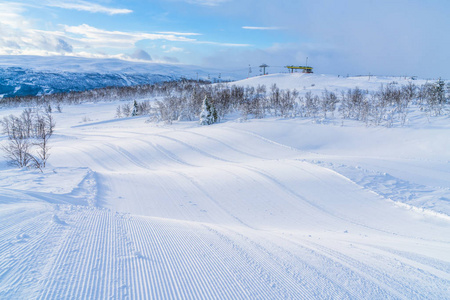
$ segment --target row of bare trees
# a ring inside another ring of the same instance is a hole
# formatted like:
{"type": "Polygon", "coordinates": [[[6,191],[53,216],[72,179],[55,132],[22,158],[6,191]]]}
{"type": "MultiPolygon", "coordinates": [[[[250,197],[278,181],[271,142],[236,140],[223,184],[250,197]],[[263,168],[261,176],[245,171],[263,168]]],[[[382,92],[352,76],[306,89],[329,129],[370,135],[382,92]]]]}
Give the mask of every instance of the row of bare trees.
{"type": "Polygon", "coordinates": [[[412,83],[401,87],[396,81],[380,87],[378,91],[370,92],[357,88],[341,92],[325,90],[319,95],[310,92],[304,93],[294,90],[282,90],[274,84],[268,88],[263,85],[255,87],[246,87],[227,84],[211,84],[189,80],[176,81],[154,84],[124,87],[112,87],[80,92],[73,92],[32,97],[5,98],[0,101],[6,105],[42,105],[48,108],[52,105],[61,111],[61,104],[76,104],[84,102],[109,101],[123,100],[127,102],[119,106],[116,111],[116,117],[127,117],[141,115],[148,115],[150,120],[170,123],[177,120],[198,120],[202,109],[203,100],[207,98],[215,107],[219,120],[223,119],[227,114],[238,113],[242,119],[253,118],[262,118],[270,116],[287,118],[292,117],[303,117],[312,118],[317,121],[336,118],[358,120],[372,126],[385,126],[390,127],[396,124],[403,125],[407,122],[409,114],[413,105],[417,106],[428,118],[430,117],[449,113],[448,106],[448,97],[450,86],[445,84],[442,80],[436,82],[418,86],[412,83]],[[141,99],[131,103],[134,99],[141,99]]]}
{"type": "Polygon", "coordinates": [[[42,170],[46,165],[49,155],[49,140],[53,133],[55,125],[54,120],[50,112],[41,112],[35,109],[26,108],[19,117],[12,115],[3,118],[0,122],[2,126],[2,131],[7,137],[7,142],[1,146],[5,154],[10,163],[20,168],[27,167],[33,167],[42,170]]]}
{"type": "Polygon", "coordinates": [[[116,101],[120,100],[127,101],[131,101],[135,99],[142,99],[168,96],[174,93],[179,94],[187,90],[192,90],[192,86],[199,86],[209,84],[209,82],[201,81],[197,81],[182,79],[182,80],[140,85],[132,86],[126,86],[120,87],[114,86],[83,91],[73,91],[62,93],[47,94],[39,96],[20,96],[0,98],[0,105],[9,107],[14,106],[27,106],[29,107],[53,105],[53,106],[78,104],[86,102],[116,101]]]}
{"type": "MultiPolygon", "coordinates": [[[[202,107],[203,100],[207,98],[215,107],[219,120],[231,113],[238,113],[242,119],[253,118],[263,118],[268,116],[285,118],[294,117],[312,118],[317,121],[322,120],[340,118],[344,120],[356,120],[364,122],[368,126],[382,126],[390,127],[396,124],[403,126],[408,119],[412,106],[415,106],[428,117],[450,113],[448,106],[449,102],[443,81],[439,80],[438,82],[419,86],[410,83],[401,87],[395,82],[382,86],[375,92],[371,92],[357,88],[337,93],[325,90],[319,95],[308,92],[302,95],[296,90],[283,90],[273,84],[268,91],[264,84],[257,87],[245,87],[233,85],[185,85],[152,102],[145,101],[141,103],[135,101],[133,105],[145,105],[145,110],[139,110],[148,114],[152,121],[162,121],[170,123],[176,120],[198,120],[202,107]]],[[[116,117],[120,117],[120,112],[127,112],[124,116],[132,116],[132,105],[126,104],[118,107],[116,117]]]]}

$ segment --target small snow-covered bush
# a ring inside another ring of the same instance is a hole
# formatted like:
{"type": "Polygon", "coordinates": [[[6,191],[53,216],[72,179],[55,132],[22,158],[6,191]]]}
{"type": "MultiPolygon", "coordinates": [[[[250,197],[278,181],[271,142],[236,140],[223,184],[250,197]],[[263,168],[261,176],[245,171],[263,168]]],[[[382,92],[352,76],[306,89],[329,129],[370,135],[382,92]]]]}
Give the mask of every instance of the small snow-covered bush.
{"type": "Polygon", "coordinates": [[[25,109],[19,117],[11,115],[0,121],[3,133],[6,134],[8,139],[5,145],[1,147],[10,163],[19,167],[34,167],[40,169],[45,168],[49,155],[49,140],[53,133],[55,123],[52,116],[49,112],[42,114],[38,112],[34,112],[30,109],[25,109]]]}

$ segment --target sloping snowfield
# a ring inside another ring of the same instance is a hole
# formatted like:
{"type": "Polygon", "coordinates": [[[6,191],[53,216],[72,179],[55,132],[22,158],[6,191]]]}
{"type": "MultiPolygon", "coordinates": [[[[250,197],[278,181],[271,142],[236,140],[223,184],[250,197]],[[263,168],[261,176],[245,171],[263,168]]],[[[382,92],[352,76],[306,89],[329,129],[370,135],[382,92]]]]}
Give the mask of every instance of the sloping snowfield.
{"type": "MultiPolygon", "coordinates": [[[[401,128],[367,127],[360,123],[336,124],[314,124],[309,120],[252,120],[242,123],[231,120],[218,124],[200,127],[194,122],[181,122],[169,126],[147,123],[145,117],[114,119],[116,102],[63,107],[63,113],[55,113],[57,127],[52,140],[50,164],[44,172],[12,169],[1,157],[0,182],[0,299],[406,299],[450,299],[450,146],[448,118],[437,119],[429,123],[401,128]]],[[[0,110],[2,116],[22,109],[0,110]]]]}

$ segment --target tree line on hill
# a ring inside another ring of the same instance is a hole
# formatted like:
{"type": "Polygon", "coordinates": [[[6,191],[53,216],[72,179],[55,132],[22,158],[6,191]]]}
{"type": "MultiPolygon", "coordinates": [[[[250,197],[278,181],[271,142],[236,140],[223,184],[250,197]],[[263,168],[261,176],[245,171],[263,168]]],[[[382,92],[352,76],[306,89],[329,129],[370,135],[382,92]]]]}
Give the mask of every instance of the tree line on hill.
{"type": "Polygon", "coordinates": [[[222,120],[229,114],[238,114],[242,119],[272,117],[291,118],[296,117],[313,119],[317,121],[335,118],[363,121],[369,126],[385,126],[390,127],[396,124],[404,125],[407,121],[411,106],[416,106],[428,117],[450,113],[448,105],[450,92],[450,84],[446,86],[442,80],[418,86],[411,82],[401,86],[395,82],[380,86],[379,90],[371,92],[357,88],[339,92],[325,90],[319,95],[310,92],[302,93],[296,90],[280,89],[274,84],[268,88],[264,85],[253,87],[246,87],[229,84],[212,84],[190,80],[182,80],[155,84],[121,87],[111,87],[79,92],[72,92],[31,97],[23,97],[5,98],[0,101],[4,105],[18,105],[54,107],[61,112],[61,105],[79,104],[84,102],[115,101],[121,100],[126,102],[116,108],[116,118],[144,115],[149,115],[149,120],[169,123],[179,120],[187,121],[200,120],[207,99],[207,109],[209,114],[214,114],[214,122],[222,120]]]}
{"type": "Polygon", "coordinates": [[[175,121],[187,121],[200,120],[200,124],[205,124],[203,116],[208,114],[214,117],[206,123],[210,124],[222,120],[227,114],[238,113],[241,119],[270,117],[293,118],[311,118],[317,121],[329,119],[356,120],[364,122],[368,126],[384,126],[391,127],[396,124],[405,125],[412,106],[416,106],[428,117],[450,114],[449,105],[450,85],[446,88],[443,80],[433,83],[417,86],[412,83],[400,86],[395,82],[382,86],[375,92],[371,92],[357,88],[351,89],[337,93],[325,90],[319,95],[315,95],[310,91],[302,95],[296,90],[285,90],[278,88],[274,83],[268,91],[266,86],[260,84],[257,88],[232,85],[200,85],[193,83],[174,90],[168,90],[168,94],[164,95],[156,100],[133,101],[133,105],[126,103],[117,107],[116,117],[128,117],[140,115],[148,115],[151,121],[171,123],[175,121]]]}

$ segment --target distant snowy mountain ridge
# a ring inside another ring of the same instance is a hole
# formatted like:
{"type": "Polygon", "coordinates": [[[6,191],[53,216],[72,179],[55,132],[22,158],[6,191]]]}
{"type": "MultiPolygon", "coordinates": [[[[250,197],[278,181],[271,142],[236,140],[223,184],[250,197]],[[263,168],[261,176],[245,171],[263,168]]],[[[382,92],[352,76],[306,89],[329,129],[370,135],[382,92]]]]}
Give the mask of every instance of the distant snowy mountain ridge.
{"type": "Polygon", "coordinates": [[[93,73],[82,73],[62,72],[58,73],[32,70],[18,67],[11,67],[7,68],[0,68],[0,96],[5,97],[34,95],[38,95],[71,91],[80,91],[110,86],[124,86],[154,83],[179,79],[179,77],[167,75],[155,74],[125,74],[113,73],[109,74],[93,73]]]}
{"type": "MultiPolygon", "coordinates": [[[[201,69],[195,66],[155,63],[151,62],[135,62],[116,59],[96,59],[62,56],[52,57],[30,56],[0,56],[0,97],[6,97],[34,95],[72,91],[79,91],[110,86],[125,86],[155,83],[165,81],[177,80],[181,78],[196,79],[205,79],[216,80],[219,75],[219,71],[201,69]]],[[[236,79],[234,74],[223,74],[223,78],[236,79]]]]}

